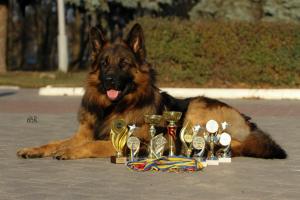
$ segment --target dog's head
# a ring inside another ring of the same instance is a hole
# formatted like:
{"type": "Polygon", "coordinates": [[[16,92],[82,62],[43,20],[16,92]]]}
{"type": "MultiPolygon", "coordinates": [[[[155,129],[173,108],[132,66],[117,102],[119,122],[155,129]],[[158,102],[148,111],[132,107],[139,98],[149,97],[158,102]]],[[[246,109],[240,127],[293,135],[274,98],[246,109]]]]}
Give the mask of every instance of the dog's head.
{"type": "Polygon", "coordinates": [[[112,44],[105,40],[100,30],[94,27],[91,28],[90,33],[90,41],[92,49],[92,54],[91,58],[92,62],[90,74],[94,75],[93,83],[101,93],[106,95],[109,100],[113,102],[117,101],[134,92],[140,84],[146,81],[148,75],[150,75],[149,79],[154,79],[154,74],[149,73],[151,70],[145,60],[146,54],[144,37],[142,28],[139,24],[135,24],[129,33],[126,40],[125,40],[120,44],[112,44]]]}

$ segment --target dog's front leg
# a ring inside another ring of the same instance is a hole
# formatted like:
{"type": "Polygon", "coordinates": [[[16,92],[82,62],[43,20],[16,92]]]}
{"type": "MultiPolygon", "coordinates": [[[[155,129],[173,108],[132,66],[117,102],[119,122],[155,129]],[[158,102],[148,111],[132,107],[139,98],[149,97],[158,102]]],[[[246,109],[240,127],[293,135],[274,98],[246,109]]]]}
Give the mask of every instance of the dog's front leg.
{"type": "Polygon", "coordinates": [[[74,159],[87,158],[98,158],[111,157],[109,156],[116,154],[115,150],[112,145],[111,141],[110,141],[96,140],[98,141],[94,141],[88,142],[82,145],[73,147],[69,147],[58,150],[54,152],[52,156],[58,160],[74,159]]]}
{"type": "Polygon", "coordinates": [[[17,156],[20,158],[36,158],[49,157],[53,154],[52,153],[58,150],[63,148],[70,147],[78,146],[93,140],[93,131],[90,129],[85,124],[81,125],[80,125],[79,129],[76,135],[70,138],[64,140],[52,142],[48,144],[41,146],[37,147],[25,148],[17,152],[17,156]]]}

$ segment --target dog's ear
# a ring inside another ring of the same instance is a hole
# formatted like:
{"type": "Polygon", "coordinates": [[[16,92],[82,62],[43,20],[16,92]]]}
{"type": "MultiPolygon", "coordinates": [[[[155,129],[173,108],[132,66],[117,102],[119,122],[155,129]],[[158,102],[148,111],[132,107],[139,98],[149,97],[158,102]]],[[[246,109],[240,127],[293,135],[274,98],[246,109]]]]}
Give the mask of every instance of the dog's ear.
{"type": "Polygon", "coordinates": [[[99,29],[95,27],[92,27],[90,30],[90,41],[92,49],[93,52],[97,54],[98,53],[100,52],[103,47],[107,42],[103,36],[103,35],[99,29]]]}
{"type": "Polygon", "coordinates": [[[135,24],[129,33],[125,42],[141,59],[145,59],[146,55],[145,44],[143,31],[141,25],[137,23],[138,24],[135,24]]]}

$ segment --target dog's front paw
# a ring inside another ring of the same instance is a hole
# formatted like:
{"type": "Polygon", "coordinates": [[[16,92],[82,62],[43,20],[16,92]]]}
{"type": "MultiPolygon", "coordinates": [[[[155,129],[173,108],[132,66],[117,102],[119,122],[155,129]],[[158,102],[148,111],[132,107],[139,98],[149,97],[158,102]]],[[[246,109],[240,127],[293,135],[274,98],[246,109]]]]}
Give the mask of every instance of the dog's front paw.
{"type": "Polygon", "coordinates": [[[78,157],[74,151],[73,152],[72,148],[64,148],[53,152],[52,155],[53,159],[62,160],[64,160],[77,159],[78,157]]]}
{"type": "Polygon", "coordinates": [[[17,152],[17,156],[20,158],[25,158],[23,159],[32,158],[41,158],[45,156],[43,155],[45,155],[43,150],[39,148],[27,148],[23,149],[17,152]]]}

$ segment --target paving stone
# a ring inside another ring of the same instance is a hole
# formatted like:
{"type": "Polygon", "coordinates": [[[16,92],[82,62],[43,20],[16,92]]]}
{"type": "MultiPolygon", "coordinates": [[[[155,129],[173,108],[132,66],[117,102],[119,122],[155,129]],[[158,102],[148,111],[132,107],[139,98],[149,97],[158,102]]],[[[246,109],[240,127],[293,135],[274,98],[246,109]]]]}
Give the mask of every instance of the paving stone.
{"type": "MultiPolygon", "coordinates": [[[[53,141],[70,137],[74,135],[78,126],[76,118],[78,107],[81,101],[81,97],[52,97],[38,96],[38,91],[33,89],[21,90],[12,92],[5,91],[8,95],[0,95],[0,191],[0,199],[146,199],[188,199],[193,198],[217,199],[298,199],[300,194],[300,150],[299,146],[300,140],[300,101],[276,100],[222,100],[249,116],[256,122],[261,129],[265,130],[285,149],[289,156],[286,160],[271,159],[241,158],[233,158],[231,164],[222,164],[205,168],[202,172],[182,173],[148,172],[141,173],[128,171],[124,165],[111,164],[107,158],[101,159],[86,159],[67,161],[59,161],[49,158],[24,160],[17,158],[16,153],[20,148],[38,146],[53,141]],[[37,123],[27,123],[28,116],[37,116],[37,123]]],[[[0,89],[0,94],[4,92],[0,89]]]]}

